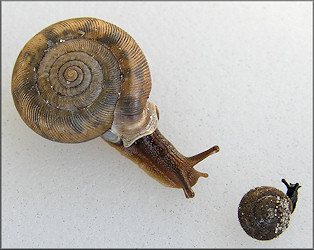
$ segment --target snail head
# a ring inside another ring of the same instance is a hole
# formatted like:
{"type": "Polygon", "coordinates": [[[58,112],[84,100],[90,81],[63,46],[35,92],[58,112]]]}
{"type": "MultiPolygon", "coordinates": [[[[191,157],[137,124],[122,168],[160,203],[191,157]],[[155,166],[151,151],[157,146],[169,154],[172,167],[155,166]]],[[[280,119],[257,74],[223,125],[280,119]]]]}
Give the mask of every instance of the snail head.
{"type": "Polygon", "coordinates": [[[288,182],[284,179],[282,179],[282,181],[285,185],[287,187],[287,191],[286,194],[291,200],[293,206],[291,214],[292,213],[293,213],[295,209],[298,198],[298,190],[301,186],[300,187],[299,183],[291,184],[293,183],[288,184],[288,182]]]}

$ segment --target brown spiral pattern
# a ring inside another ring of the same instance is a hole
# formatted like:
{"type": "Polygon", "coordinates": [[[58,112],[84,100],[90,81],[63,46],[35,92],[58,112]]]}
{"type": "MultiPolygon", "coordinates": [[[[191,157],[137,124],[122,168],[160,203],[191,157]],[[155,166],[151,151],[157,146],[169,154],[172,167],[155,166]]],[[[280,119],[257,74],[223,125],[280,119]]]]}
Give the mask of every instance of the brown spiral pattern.
{"type": "Polygon", "coordinates": [[[245,232],[252,237],[259,240],[270,240],[279,236],[289,226],[290,216],[292,209],[292,203],[288,196],[276,188],[263,186],[251,190],[246,194],[243,197],[239,205],[238,216],[240,223],[245,232]]]}
{"type": "Polygon", "coordinates": [[[37,86],[42,98],[48,103],[57,108],[76,111],[88,107],[99,97],[105,84],[105,78],[103,70],[105,68],[111,72],[115,72],[117,78],[120,74],[119,67],[116,62],[115,58],[109,50],[90,40],[76,39],[58,44],[46,53],[39,66],[37,86]]]}
{"type": "Polygon", "coordinates": [[[82,142],[100,136],[110,128],[114,120],[119,118],[119,133],[124,133],[131,124],[138,128],[137,134],[142,134],[156,126],[154,121],[152,126],[151,116],[146,109],[147,101],[151,88],[150,72],[145,58],[141,50],[131,36],[117,26],[95,18],[75,18],[54,24],[46,28],[33,37],[24,47],[17,58],[12,77],[12,94],[18,112],[27,125],[40,135],[51,140],[62,142],[82,142]]]}

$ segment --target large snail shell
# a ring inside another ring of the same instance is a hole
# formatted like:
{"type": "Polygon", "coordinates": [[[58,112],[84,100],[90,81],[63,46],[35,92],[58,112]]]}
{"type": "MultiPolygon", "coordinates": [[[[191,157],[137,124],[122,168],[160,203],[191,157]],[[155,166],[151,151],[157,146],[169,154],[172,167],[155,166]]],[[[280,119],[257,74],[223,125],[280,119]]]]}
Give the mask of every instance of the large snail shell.
{"type": "Polygon", "coordinates": [[[140,48],[131,36],[117,26],[95,18],[77,18],[59,22],[46,28],[33,37],[25,46],[18,56],[13,72],[12,81],[12,93],[17,110],[26,124],[41,136],[54,141],[71,143],[86,141],[104,134],[109,129],[123,140],[124,145],[128,147],[136,140],[155,131],[158,122],[156,106],[147,102],[151,89],[151,78],[147,62],[140,48]]]}
{"type": "Polygon", "coordinates": [[[238,211],[238,217],[241,225],[245,232],[252,237],[259,240],[269,240],[277,237],[289,226],[290,216],[292,209],[292,203],[288,196],[281,191],[275,188],[262,186],[251,190],[243,197],[240,203],[238,211]]]}

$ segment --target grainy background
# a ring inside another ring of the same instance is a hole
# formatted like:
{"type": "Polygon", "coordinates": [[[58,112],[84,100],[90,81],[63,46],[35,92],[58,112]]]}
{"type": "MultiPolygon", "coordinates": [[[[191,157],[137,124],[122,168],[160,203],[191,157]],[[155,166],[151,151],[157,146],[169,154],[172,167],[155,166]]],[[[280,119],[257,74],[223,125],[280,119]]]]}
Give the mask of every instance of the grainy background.
{"type": "Polygon", "coordinates": [[[312,247],[313,226],[312,131],[312,2],[145,2],[3,2],[2,7],[2,228],[2,247],[70,247],[139,247],[224,247],[261,248],[312,247]],[[222,150],[198,165],[197,169],[210,173],[208,179],[200,179],[194,189],[196,197],[187,201],[182,190],[166,188],[146,175],[143,171],[100,139],[74,145],[56,143],[42,138],[29,129],[20,118],[14,106],[10,91],[11,75],[15,60],[25,43],[40,30],[57,21],[80,16],[92,16],[114,23],[132,35],[141,47],[150,65],[153,84],[150,100],[158,106],[160,111],[159,129],[184,155],[192,155],[217,144],[222,150]],[[276,240],[265,242],[256,241],[245,234],[237,219],[237,208],[241,198],[249,189],[263,185],[274,186],[284,191],[286,187],[279,181],[284,177],[290,182],[300,182],[302,186],[296,211],[292,216],[289,229],[276,240]]]}

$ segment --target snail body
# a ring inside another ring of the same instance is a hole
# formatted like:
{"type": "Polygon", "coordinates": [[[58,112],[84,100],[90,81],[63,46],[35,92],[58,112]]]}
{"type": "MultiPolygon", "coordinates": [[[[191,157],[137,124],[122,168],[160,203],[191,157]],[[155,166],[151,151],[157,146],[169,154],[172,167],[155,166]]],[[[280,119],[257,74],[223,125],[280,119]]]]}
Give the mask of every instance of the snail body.
{"type": "Polygon", "coordinates": [[[78,143],[100,137],[139,165],[151,175],[164,184],[171,187],[183,188],[187,198],[193,197],[194,193],[191,188],[200,176],[206,177],[208,175],[197,171],[193,167],[196,163],[219,150],[218,145],[194,157],[185,157],[178,152],[166,138],[157,130],[159,115],[157,106],[147,101],[151,90],[151,78],[148,64],[142,51],[133,38],[126,32],[113,24],[94,18],[75,18],[56,23],[44,29],[37,34],[24,46],[17,59],[13,70],[11,87],[14,103],[21,117],[28,126],[38,134],[50,140],[65,143],[78,143]]]}
{"type": "Polygon", "coordinates": [[[242,227],[247,234],[252,237],[259,240],[270,240],[276,238],[285,231],[288,227],[290,219],[290,216],[293,212],[296,206],[298,192],[297,191],[300,187],[298,183],[289,185],[283,178],[282,182],[286,185],[288,189],[286,194],[274,187],[263,186],[252,189],[243,196],[239,205],[238,214],[239,221],[242,227]]]}

